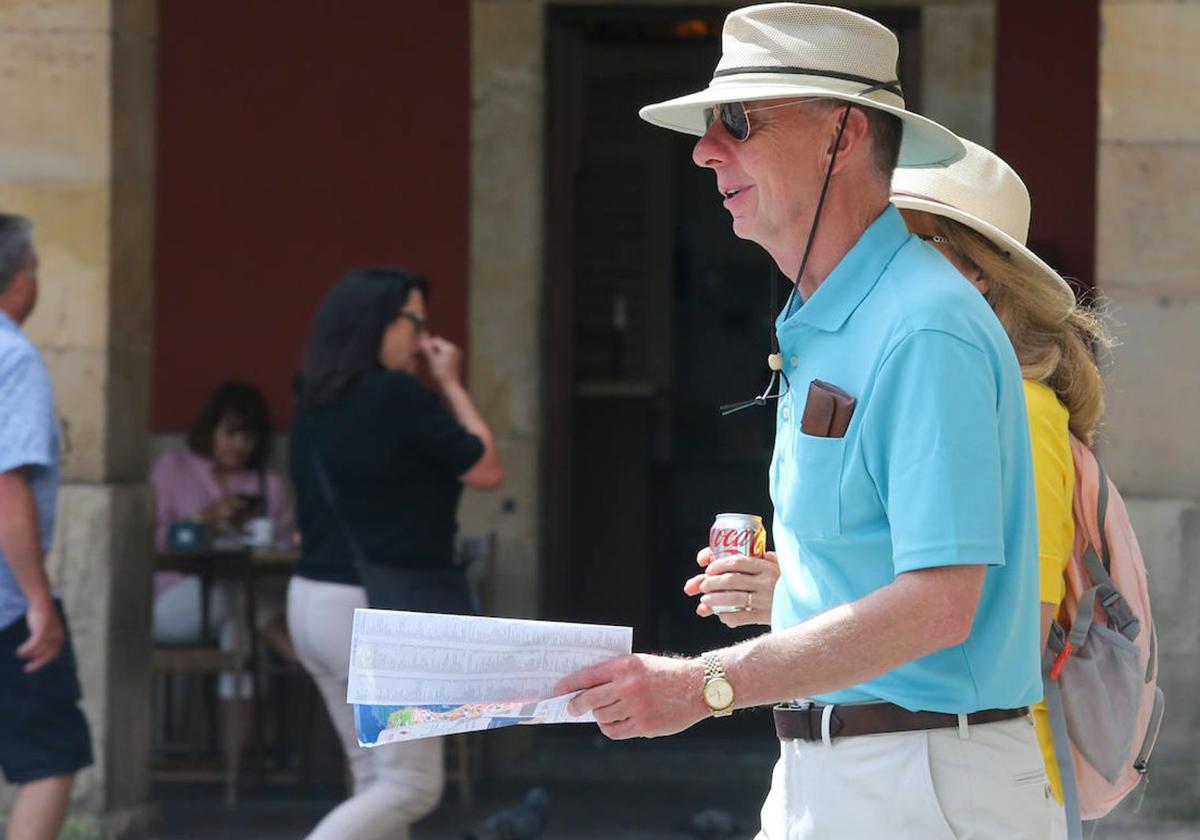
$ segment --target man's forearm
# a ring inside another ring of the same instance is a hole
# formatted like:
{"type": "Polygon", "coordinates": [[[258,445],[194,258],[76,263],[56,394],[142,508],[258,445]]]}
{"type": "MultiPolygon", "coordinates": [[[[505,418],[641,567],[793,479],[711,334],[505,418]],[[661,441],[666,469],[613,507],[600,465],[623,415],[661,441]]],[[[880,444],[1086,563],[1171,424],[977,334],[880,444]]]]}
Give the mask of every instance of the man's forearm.
{"type": "Polygon", "coordinates": [[[0,550],[17,583],[29,603],[48,602],[52,597],[50,584],[45,571],[35,501],[22,469],[0,473],[0,550]]]}
{"type": "Polygon", "coordinates": [[[756,638],[719,652],[719,657],[735,689],[738,707],[758,706],[835,691],[873,679],[905,663],[961,641],[969,631],[982,586],[984,567],[952,567],[901,574],[893,583],[853,603],[836,607],[792,628],[756,638]]]}

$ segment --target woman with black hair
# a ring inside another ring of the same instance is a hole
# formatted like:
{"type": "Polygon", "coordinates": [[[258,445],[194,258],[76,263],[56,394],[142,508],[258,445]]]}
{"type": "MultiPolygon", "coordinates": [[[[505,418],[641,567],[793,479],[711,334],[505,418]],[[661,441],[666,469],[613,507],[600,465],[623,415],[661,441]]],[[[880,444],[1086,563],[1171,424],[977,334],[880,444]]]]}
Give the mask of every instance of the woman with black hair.
{"type": "Polygon", "coordinates": [[[346,702],[353,609],[369,604],[357,566],[362,562],[426,570],[452,567],[457,508],[463,485],[490,491],[502,483],[503,472],[491,433],[461,383],[461,352],[452,343],[426,333],[427,279],[397,268],[376,267],[352,271],[326,296],[315,316],[297,385],[298,411],[290,439],[290,464],[302,541],[302,555],[288,590],[289,627],[297,656],[319,687],[344,749],[354,780],[353,795],[325,817],[308,837],[320,840],[408,838],[410,825],[437,806],[443,787],[442,742],[437,738],[398,743],[372,750],[358,747],[352,707],[346,702]],[[420,358],[424,360],[438,393],[428,390],[414,376],[420,358]]]}

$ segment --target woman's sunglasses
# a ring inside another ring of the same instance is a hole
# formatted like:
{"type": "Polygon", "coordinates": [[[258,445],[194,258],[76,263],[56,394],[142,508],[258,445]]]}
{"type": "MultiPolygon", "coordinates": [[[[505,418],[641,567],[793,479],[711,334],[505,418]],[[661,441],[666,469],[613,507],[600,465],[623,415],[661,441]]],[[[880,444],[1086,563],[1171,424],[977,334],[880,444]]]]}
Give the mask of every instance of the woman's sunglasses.
{"type": "Polygon", "coordinates": [[[427,320],[421,316],[411,312],[401,311],[397,317],[404,318],[410,321],[417,333],[424,333],[427,327],[427,320]]]}
{"type": "Polygon", "coordinates": [[[705,131],[709,129],[713,123],[719,120],[727,133],[737,141],[743,142],[750,138],[751,129],[748,114],[798,105],[811,100],[794,100],[785,103],[757,108],[747,109],[743,102],[722,103],[710,106],[704,111],[705,131]]]}

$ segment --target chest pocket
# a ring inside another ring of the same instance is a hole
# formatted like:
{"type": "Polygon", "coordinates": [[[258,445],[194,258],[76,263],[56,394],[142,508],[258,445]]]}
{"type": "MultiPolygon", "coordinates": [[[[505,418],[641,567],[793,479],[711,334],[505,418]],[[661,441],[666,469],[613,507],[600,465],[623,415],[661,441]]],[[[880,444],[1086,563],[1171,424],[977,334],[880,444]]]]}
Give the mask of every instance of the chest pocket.
{"type": "Polygon", "coordinates": [[[831,539],[841,536],[841,478],[846,438],[817,437],[805,435],[795,427],[792,431],[792,444],[788,464],[780,464],[777,474],[777,515],[794,535],[801,539],[831,539]]]}

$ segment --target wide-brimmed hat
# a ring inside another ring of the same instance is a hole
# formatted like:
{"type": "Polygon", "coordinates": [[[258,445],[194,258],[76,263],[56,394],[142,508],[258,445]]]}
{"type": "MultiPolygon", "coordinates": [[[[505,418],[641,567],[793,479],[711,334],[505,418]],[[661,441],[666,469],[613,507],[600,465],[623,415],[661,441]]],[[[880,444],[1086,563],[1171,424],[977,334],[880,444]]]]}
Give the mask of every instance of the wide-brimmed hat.
{"type": "Polygon", "coordinates": [[[1073,292],[1061,276],[1026,246],[1031,214],[1031,202],[1027,188],[1015,171],[1002,159],[985,148],[967,140],[962,140],[967,153],[959,162],[940,168],[897,168],[893,176],[891,202],[899,208],[922,211],[954,220],[984,236],[1017,263],[1074,298],[1073,292]]]}
{"type": "Polygon", "coordinates": [[[727,16],[722,33],[722,56],[706,90],[643,107],[639,113],[643,119],[658,126],[699,136],[705,134],[705,111],[714,104],[772,99],[817,97],[841,100],[893,114],[904,123],[899,162],[907,166],[933,166],[951,163],[964,153],[958,137],[937,123],[905,109],[905,100],[897,77],[898,41],[890,30],[867,17],[838,8],[796,3],[771,3],[738,9],[727,16]]]}

